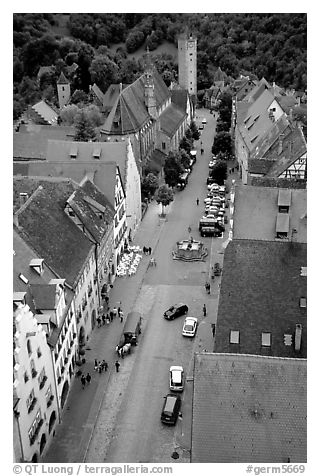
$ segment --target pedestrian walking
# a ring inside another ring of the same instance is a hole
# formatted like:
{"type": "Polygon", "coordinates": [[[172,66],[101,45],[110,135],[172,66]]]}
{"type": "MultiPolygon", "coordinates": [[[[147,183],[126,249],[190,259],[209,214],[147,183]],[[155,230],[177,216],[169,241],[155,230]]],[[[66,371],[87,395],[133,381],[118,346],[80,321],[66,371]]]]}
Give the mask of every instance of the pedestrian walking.
{"type": "Polygon", "coordinates": [[[114,311],[110,310],[110,321],[113,322],[113,312],[114,311]]]}
{"type": "Polygon", "coordinates": [[[103,367],[103,366],[102,362],[99,362],[98,370],[99,374],[101,374],[103,367]]]}
{"type": "Polygon", "coordinates": [[[91,381],[91,376],[89,372],[88,372],[86,376],[86,380],[89,385],[91,381]]]}
{"type": "Polygon", "coordinates": [[[207,282],[206,281],[205,287],[207,294],[210,294],[210,284],[207,282]]]}
{"type": "Polygon", "coordinates": [[[102,317],[102,325],[105,325],[106,320],[106,316],[103,312],[102,317]]]}
{"type": "Polygon", "coordinates": [[[204,303],[203,308],[203,312],[204,318],[207,314],[206,303],[205,305],[204,303]]]}
{"type": "Polygon", "coordinates": [[[117,310],[116,306],[114,306],[113,311],[113,317],[116,318],[118,310],[117,310]]]}
{"type": "Polygon", "coordinates": [[[85,388],[86,380],[86,376],[85,378],[84,374],[82,374],[81,379],[82,388],[84,389],[85,388]]]}
{"type": "Polygon", "coordinates": [[[150,246],[148,249],[149,254],[150,256],[152,252],[152,248],[150,246]]]}
{"type": "Polygon", "coordinates": [[[119,305],[117,312],[118,310],[118,316],[120,319],[120,314],[122,311],[120,306],[119,305]]]}
{"type": "Polygon", "coordinates": [[[215,324],[211,324],[212,332],[212,336],[214,339],[215,334],[216,326],[215,324]]]}
{"type": "Polygon", "coordinates": [[[105,296],[105,301],[108,306],[109,301],[109,297],[107,296],[105,296]]]}
{"type": "Polygon", "coordinates": [[[102,369],[105,371],[107,371],[108,367],[108,363],[103,359],[102,364],[102,369]]]}
{"type": "Polygon", "coordinates": [[[98,328],[99,327],[101,326],[101,320],[99,316],[97,319],[98,328]]]}
{"type": "Polygon", "coordinates": [[[199,198],[197,198],[196,201],[197,207],[199,204],[199,198]]]}
{"type": "Polygon", "coordinates": [[[107,315],[106,320],[106,324],[109,325],[110,323],[110,319],[107,315]]]}
{"type": "Polygon", "coordinates": [[[201,147],[201,155],[203,155],[204,151],[203,147],[202,149],[201,147]]]}
{"type": "Polygon", "coordinates": [[[96,358],[94,361],[94,370],[96,371],[98,368],[98,362],[96,358]]]}
{"type": "Polygon", "coordinates": [[[214,269],[212,265],[211,270],[211,279],[214,280],[214,269]]]}
{"type": "Polygon", "coordinates": [[[118,359],[115,363],[116,372],[119,372],[120,364],[118,361],[118,359]]]}
{"type": "Polygon", "coordinates": [[[121,309],[119,313],[119,317],[121,324],[123,321],[123,312],[121,309]]]}

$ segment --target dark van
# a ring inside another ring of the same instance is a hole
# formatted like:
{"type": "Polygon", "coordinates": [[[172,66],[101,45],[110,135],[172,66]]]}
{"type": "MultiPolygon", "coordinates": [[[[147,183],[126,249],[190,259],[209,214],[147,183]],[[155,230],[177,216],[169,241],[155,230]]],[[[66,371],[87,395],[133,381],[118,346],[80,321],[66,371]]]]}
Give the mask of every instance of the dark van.
{"type": "Polygon", "coordinates": [[[139,312],[133,311],[129,313],[128,313],[123,332],[124,341],[126,341],[123,343],[130,343],[134,345],[137,343],[139,334],[141,333],[141,330],[142,318],[139,312]]]}
{"type": "Polygon", "coordinates": [[[162,423],[170,425],[175,425],[178,418],[181,404],[181,399],[179,395],[169,394],[165,397],[164,398],[164,402],[161,415],[161,419],[162,423]]]}

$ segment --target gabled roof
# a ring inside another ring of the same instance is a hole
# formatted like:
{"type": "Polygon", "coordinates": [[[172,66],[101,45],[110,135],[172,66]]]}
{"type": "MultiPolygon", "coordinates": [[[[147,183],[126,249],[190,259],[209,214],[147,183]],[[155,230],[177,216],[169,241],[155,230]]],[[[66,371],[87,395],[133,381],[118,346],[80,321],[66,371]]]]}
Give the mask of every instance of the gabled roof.
{"type": "Polygon", "coordinates": [[[162,132],[171,138],[176,132],[183,121],[186,117],[186,113],[179,108],[172,104],[170,104],[163,112],[160,116],[160,128],[162,132]]]}
{"type": "Polygon", "coordinates": [[[185,112],[187,111],[188,97],[188,91],[183,89],[176,89],[171,91],[171,103],[178,107],[183,111],[185,112]]]}
{"type": "Polygon", "coordinates": [[[90,90],[95,94],[99,101],[101,105],[103,105],[104,95],[102,91],[100,89],[96,83],[94,83],[94,84],[90,86],[90,90]]]}
{"type": "MultiPolygon", "coordinates": [[[[87,162],[67,161],[63,162],[57,161],[30,161],[25,166],[23,172],[23,176],[38,177],[54,177],[67,179],[69,178],[78,184],[87,177],[104,194],[110,205],[113,209],[115,206],[115,195],[116,177],[118,168],[116,162],[87,162]]],[[[17,168],[21,175],[21,163],[14,163],[13,169],[14,176],[17,168]]]]}
{"type": "Polygon", "coordinates": [[[256,145],[254,149],[250,155],[250,159],[266,158],[269,150],[272,146],[278,139],[280,135],[284,133],[286,129],[290,130],[290,123],[288,119],[285,114],[281,114],[283,115],[275,122],[274,122],[272,126],[256,145]]]}
{"type": "MultiPolygon", "coordinates": [[[[246,185],[245,187],[237,186],[235,190],[235,195],[233,225],[233,237],[236,239],[242,239],[273,241],[275,240],[275,231],[276,219],[278,211],[278,196],[282,193],[281,188],[264,187],[246,185]]],[[[291,237],[292,230],[296,229],[295,241],[303,243],[307,243],[307,226],[306,219],[302,218],[307,208],[307,191],[303,189],[292,190],[291,197],[291,203],[289,211],[290,223],[289,237],[291,237]]]]}
{"type": "Polygon", "coordinates": [[[35,125],[20,126],[20,132],[15,132],[13,135],[13,158],[19,160],[32,160],[37,159],[42,160],[46,158],[48,143],[48,139],[63,140],[68,141],[73,139],[75,132],[74,127],[64,126],[55,126],[35,125]]]}
{"type": "Polygon", "coordinates": [[[254,103],[252,103],[247,112],[247,118],[245,118],[243,123],[239,125],[239,130],[250,152],[253,151],[257,144],[273,125],[275,123],[270,119],[268,108],[275,99],[273,95],[267,90],[265,90],[254,103]]]}
{"type": "Polygon", "coordinates": [[[217,322],[215,351],[220,352],[302,358],[307,358],[307,309],[300,307],[300,297],[307,297],[307,278],[301,275],[301,268],[307,265],[307,243],[258,241],[250,239],[233,239],[225,249],[217,322]],[[296,325],[302,325],[302,334],[300,351],[295,351],[296,325]],[[240,344],[230,344],[230,330],[239,331],[240,344]],[[262,346],[262,333],[270,333],[271,339],[271,346],[262,346]],[[291,345],[285,345],[286,340],[291,341],[291,345]]]}
{"type": "Polygon", "coordinates": [[[257,100],[262,93],[267,89],[270,90],[270,84],[264,79],[266,78],[262,78],[253,88],[252,90],[248,92],[246,96],[243,99],[243,101],[251,102],[252,103],[257,100]]]}
{"type": "Polygon", "coordinates": [[[30,284],[30,291],[33,297],[34,305],[35,305],[35,309],[40,310],[56,310],[58,302],[56,298],[57,292],[57,284],[30,284]]]}
{"type": "Polygon", "coordinates": [[[289,457],[291,462],[307,462],[307,362],[303,359],[288,359],[247,355],[195,353],[191,437],[191,463],[198,463],[279,463],[287,462],[289,457]]]}
{"type": "Polygon", "coordinates": [[[19,223],[19,233],[29,246],[33,248],[38,256],[42,257],[58,276],[66,280],[71,287],[75,286],[86,262],[94,249],[94,245],[72,221],[65,211],[66,201],[79,186],[72,181],[67,179],[40,178],[20,178],[14,177],[13,184],[14,197],[18,197],[20,192],[29,192],[30,200],[16,213],[19,223]]]}
{"type": "Polygon", "coordinates": [[[125,89],[128,85],[124,84],[111,84],[108,89],[103,96],[102,105],[103,103],[103,109],[107,111],[110,111],[118,98],[121,91],[125,89]]]}
{"type": "Polygon", "coordinates": [[[57,85],[62,85],[66,84],[64,85],[70,84],[69,79],[68,81],[64,74],[62,71],[57,81],[57,85]]]}
{"type": "Polygon", "coordinates": [[[286,131],[288,132],[282,140],[282,146],[280,154],[279,151],[279,137],[277,142],[273,144],[267,152],[266,157],[275,161],[272,168],[269,171],[267,175],[269,177],[278,177],[292,164],[298,159],[307,153],[307,146],[302,130],[298,127],[292,127],[286,131]]]}
{"type": "MultiPolygon", "coordinates": [[[[145,90],[146,72],[135,81],[135,82],[123,89],[113,106],[105,123],[101,128],[101,130],[110,134],[118,134],[123,135],[138,131],[144,125],[152,119],[146,107],[144,97],[145,90]]],[[[153,68],[154,95],[155,94],[157,108],[163,105],[169,98],[170,94],[168,89],[159,73],[153,68]]]]}
{"type": "MultiPolygon", "coordinates": [[[[127,176],[127,170],[128,140],[124,140],[116,142],[78,142],[48,141],[47,157],[46,157],[49,162],[56,161],[66,162],[68,161],[72,162],[76,161],[76,163],[85,162],[96,164],[102,163],[115,162],[119,167],[122,181],[125,187],[127,176]],[[76,148],[77,152],[76,160],[70,157],[70,152],[72,148],[76,148]],[[95,158],[94,154],[96,150],[100,151],[99,158],[95,158]]],[[[94,170],[94,167],[89,170],[94,170]]]]}
{"type": "Polygon", "coordinates": [[[298,103],[297,99],[293,96],[281,95],[277,97],[277,100],[282,108],[285,112],[287,114],[289,114],[291,109],[292,109],[299,104],[298,103]]]}
{"type": "Polygon", "coordinates": [[[248,173],[251,174],[259,174],[266,175],[272,167],[274,163],[274,161],[272,160],[261,158],[258,159],[250,159],[248,165],[248,173]]]}
{"type": "Polygon", "coordinates": [[[35,111],[47,124],[52,125],[56,125],[57,123],[58,113],[50,106],[46,103],[47,102],[43,100],[31,106],[31,110],[35,111]]]}

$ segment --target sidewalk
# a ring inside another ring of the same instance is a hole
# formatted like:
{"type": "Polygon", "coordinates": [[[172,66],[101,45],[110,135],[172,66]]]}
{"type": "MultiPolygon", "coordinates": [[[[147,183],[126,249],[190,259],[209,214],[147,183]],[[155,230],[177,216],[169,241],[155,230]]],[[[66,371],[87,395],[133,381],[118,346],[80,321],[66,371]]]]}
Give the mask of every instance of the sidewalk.
{"type": "MultiPolygon", "coordinates": [[[[92,378],[91,383],[82,389],[80,379],[75,378],[70,390],[62,415],[62,420],[56,431],[53,441],[44,456],[43,462],[83,462],[92,437],[103,399],[107,389],[111,374],[115,372],[114,363],[116,359],[115,348],[118,343],[125,321],[121,324],[117,317],[112,323],[94,329],[86,347],[86,363],[80,368],[85,374],[89,372],[92,378]],[[109,370],[100,374],[94,371],[94,359],[100,360],[105,359],[109,365],[109,370]]],[[[110,299],[110,307],[118,306],[120,302],[125,316],[133,309],[149,264],[150,256],[143,256],[136,274],[130,277],[117,277],[109,295],[110,299]]],[[[154,250],[159,239],[163,227],[164,221],[159,219],[159,204],[152,202],[149,207],[134,239],[132,244],[150,247],[154,250]]]]}

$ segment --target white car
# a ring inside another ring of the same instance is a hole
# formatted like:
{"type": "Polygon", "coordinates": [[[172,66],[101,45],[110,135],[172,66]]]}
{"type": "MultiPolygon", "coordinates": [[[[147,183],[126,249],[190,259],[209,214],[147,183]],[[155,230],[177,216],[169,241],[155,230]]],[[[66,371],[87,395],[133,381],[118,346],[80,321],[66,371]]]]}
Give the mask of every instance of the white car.
{"type": "Polygon", "coordinates": [[[215,160],[211,160],[209,163],[209,168],[212,168],[216,165],[217,161],[215,160]]]}
{"type": "Polygon", "coordinates": [[[197,327],[198,319],[194,317],[186,317],[183,328],[182,333],[183,336],[190,337],[194,337],[196,332],[197,327]]]}
{"type": "Polygon", "coordinates": [[[170,390],[173,391],[179,392],[183,391],[184,387],[184,371],[182,366],[171,366],[169,370],[170,375],[169,384],[170,390]]]}
{"type": "Polygon", "coordinates": [[[204,199],[204,202],[206,205],[211,204],[212,200],[212,199],[208,197],[204,199]]]}
{"type": "Polygon", "coordinates": [[[204,124],[204,126],[207,122],[206,118],[203,118],[202,120],[202,124],[204,124]]]}

